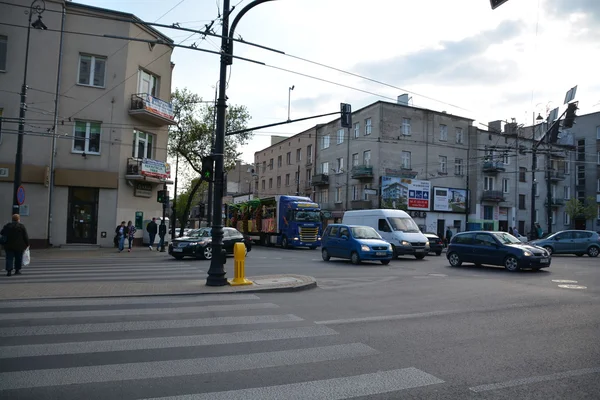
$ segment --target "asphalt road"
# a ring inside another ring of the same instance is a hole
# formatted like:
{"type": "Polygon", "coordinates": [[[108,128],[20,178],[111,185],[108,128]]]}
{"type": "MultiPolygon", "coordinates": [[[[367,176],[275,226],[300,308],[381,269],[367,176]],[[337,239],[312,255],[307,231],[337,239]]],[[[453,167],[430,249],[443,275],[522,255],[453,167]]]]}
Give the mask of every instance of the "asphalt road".
{"type": "MultiPolygon", "coordinates": [[[[316,276],[320,288],[296,293],[263,293],[247,295],[161,297],[129,299],[0,302],[0,398],[13,399],[216,399],[266,400],[271,399],[599,399],[600,395],[600,259],[555,256],[547,271],[510,273],[498,267],[449,267],[445,257],[430,256],[420,261],[405,256],[387,266],[375,263],[356,266],[344,261],[321,262],[318,250],[286,250],[256,247],[247,258],[247,275],[290,273],[316,276]]],[[[192,260],[173,261],[154,253],[121,265],[113,259],[93,260],[90,272],[104,267],[123,270],[128,279],[166,279],[205,274],[209,262],[192,260]]],[[[53,259],[35,279],[69,279],[53,259]]],[[[86,276],[86,265],[75,259],[68,261],[82,276],[76,279],[104,279],[96,273],[86,276]]],[[[227,268],[231,272],[234,260],[228,259],[227,268]]]]}

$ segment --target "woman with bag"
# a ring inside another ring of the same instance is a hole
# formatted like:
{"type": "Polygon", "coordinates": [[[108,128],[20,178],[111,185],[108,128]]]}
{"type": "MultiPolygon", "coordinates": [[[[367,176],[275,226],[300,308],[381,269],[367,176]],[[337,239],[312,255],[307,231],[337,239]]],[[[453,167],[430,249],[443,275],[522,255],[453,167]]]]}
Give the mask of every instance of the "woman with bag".
{"type": "Polygon", "coordinates": [[[136,229],[134,225],[133,226],[132,221],[128,221],[127,228],[128,248],[128,252],[131,252],[132,249],[132,245],[135,237],[136,229]]]}
{"type": "Polygon", "coordinates": [[[20,223],[20,215],[15,213],[12,217],[12,222],[5,225],[0,232],[0,236],[4,238],[4,244],[3,244],[6,254],[6,261],[5,268],[9,277],[12,275],[12,270],[15,269],[15,275],[20,275],[23,262],[23,256],[25,251],[28,251],[29,245],[29,240],[27,231],[24,225],[20,223]]]}

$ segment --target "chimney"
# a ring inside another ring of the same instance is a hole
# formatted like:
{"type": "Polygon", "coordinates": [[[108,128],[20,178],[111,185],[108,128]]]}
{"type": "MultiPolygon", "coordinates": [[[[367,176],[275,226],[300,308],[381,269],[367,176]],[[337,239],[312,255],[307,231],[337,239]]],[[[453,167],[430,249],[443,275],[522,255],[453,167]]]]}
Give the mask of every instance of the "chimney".
{"type": "Polygon", "coordinates": [[[408,106],[409,98],[408,94],[404,93],[406,94],[399,95],[397,98],[397,104],[408,106]]]}
{"type": "Polygon", "coordinates": [[[500,120],[496,120],[498,121],[492,121],[488,123],[488,128],[491,133],[502,133],[502,121],[500,120]]]}

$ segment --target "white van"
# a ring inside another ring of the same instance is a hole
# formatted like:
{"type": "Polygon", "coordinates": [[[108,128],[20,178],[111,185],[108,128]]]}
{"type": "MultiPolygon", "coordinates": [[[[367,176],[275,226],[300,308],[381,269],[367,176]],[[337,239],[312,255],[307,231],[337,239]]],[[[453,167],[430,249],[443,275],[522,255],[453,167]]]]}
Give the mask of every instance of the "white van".
{"type": "Polygon", "coordinates": [[[384,240],[391,244],[394,252],[394,258],[401,255],[413,255],[418,259],[423,259],[429,251],[429,242],[412,218],[405,212],[401,210],[389,209],[372,209],[368,210],[363,210],[345,211],[342,223],[350,225],[362,225],[372,227],[377,230],[384,240]]]}

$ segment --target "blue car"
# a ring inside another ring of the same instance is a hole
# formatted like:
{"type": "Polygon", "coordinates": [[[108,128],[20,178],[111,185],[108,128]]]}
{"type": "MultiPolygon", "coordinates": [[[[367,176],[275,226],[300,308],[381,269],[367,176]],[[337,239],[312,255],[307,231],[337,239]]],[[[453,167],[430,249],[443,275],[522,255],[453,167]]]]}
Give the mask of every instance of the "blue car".
{"type": "Polygon", "coordinates": [[[379,261],[384,265],[388,265],[393,256],[392,246],[383,239],[372,227],[365,226],[338,224],[330,224],[326,229],[322,238],[322,257],[324,261],[329,261],[331,257],[347,259],[351,260],[353,264],[359,264],[363,261],[379,261]]]}
{"type": "Polygon", "coordinates": [[[459,233],[453,236],[447,250],[447,257],[451,266],[458,267],[464,262],[478,265],[496,265],[503,266],[509,271],[513,272],[525,268],[537,270],[550,267],[551,261],[551,255],[546,249],[529,244],[523,243],[518,239],[506,232],[472,231],[459,233]]]}

